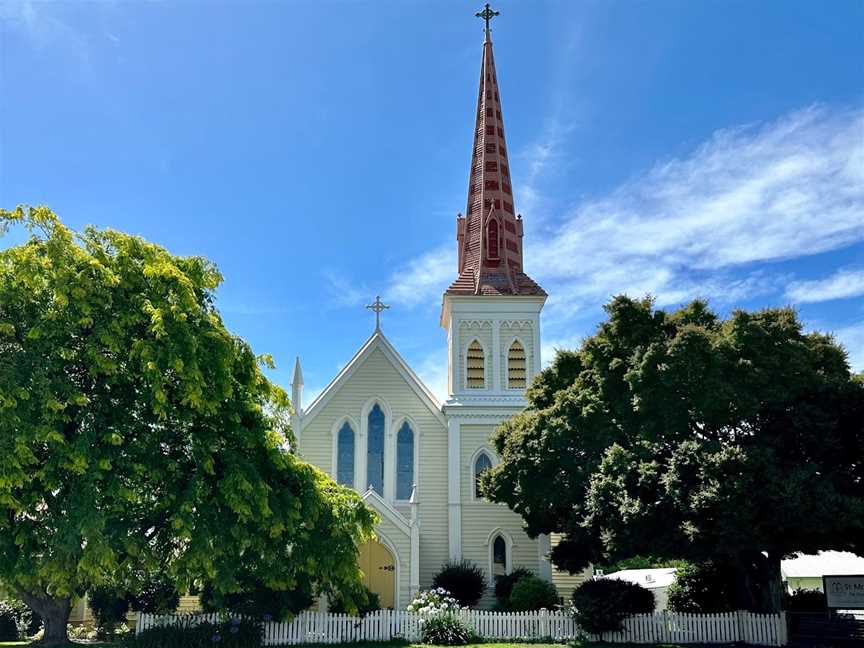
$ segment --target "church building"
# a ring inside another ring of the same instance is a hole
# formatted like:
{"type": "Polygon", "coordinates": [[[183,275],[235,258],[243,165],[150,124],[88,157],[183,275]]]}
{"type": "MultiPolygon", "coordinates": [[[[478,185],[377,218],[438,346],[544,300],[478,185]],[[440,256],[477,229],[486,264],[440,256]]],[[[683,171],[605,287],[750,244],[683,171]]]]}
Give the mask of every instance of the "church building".
{"type": "MultiPolygon", "coordinates": [[[[375,530],[377,539],[361,547],[360,562],[367,586],[379,595],[382,607],[403,609],[420,589],[429,588],[435,575],[448,560],[469,560],[484,569],[490,582],[481,605],[493,603],[494,576],[525,566],[542,578],[553,580],[549,537],[528,538],[521,517],[505,506],[485,500],[478,491],[478,475],[500,461],[489,440],[496,426],[526,407],[525,389],[541,368],[540,314],[548,294],[525,273],[523,254],[523,223],[515,208],[500,94],[488,19],[495,15],[488,7],[477,15],[486,19],[466,212],[455,219],[458,263],[452,284],[444,291],[440,321],[448,340],[448,399],[441,404],[382,333],[380,325],[333,380],[312,403],[302,409],[303,378],[298,358],[293,379],[294,428],[301,458],[320,467],[340,483],[355,488],[381,518],[375,530]]],[[[576,577],[556,573],[554,581],[570,590],[576,577]]],[[[384,306],[375,299],[376,318],[384,306]]]]}

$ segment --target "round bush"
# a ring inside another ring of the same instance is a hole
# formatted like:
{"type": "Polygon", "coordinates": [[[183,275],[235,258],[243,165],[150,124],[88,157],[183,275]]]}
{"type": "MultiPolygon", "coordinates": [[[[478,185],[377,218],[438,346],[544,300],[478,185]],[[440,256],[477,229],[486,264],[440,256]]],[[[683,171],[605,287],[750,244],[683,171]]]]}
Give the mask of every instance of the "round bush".
{"type": "Polygon", "coordinates": [[[227,611],[238,614],[258,618],[268,617],[280,620],[309,608],[314,601],[311,591],[303,587],[292,590],[273,590],[251,579],[244,583],[241,591],[227,594],[218,594],[210,583],[205,584],[200,594],[201,605],[205,612],[220,612],[227,611]]]}
{"type": "Polygon", "coordinates": [[[433,588],[442,588],[446,590],[463,606],[471,607],[477,604],[481,598],[486,588],[486,579],[483,570],[472,562],[465,560],[458,562],[447,562],[433,579],[433,588]]]}
{"type": "Polygon", "coordinates": [[[582,629],[593,634],[600,634],[621,629],[623,619],[630,615],[654,612],[655,600],[652,592],[636,584],[625,581],[610,579],[594,579],[583,582],[574,592],[572,596],[575,620],[582,629]]]}
{"type": "Polygon", "coordinates": [[[509,599],[509,609],[516,611],[529,611],[541,609],[553,609],[558,603],[559,598],[555,586],[551,583],[533,575],[528,575],[519,579],[513,587],[509,599]]]}
{"type": "Polygon", "coordinates": [[[90,591],[88,603],[100,629],[110,633],[115,627],[124,621],[129,610],[129,600],[126,593],[111,587],[97,587],[90,591]]]}
{"type": "Polygon", "coordinates": [[[499,603],[506,608],[514,585],[523,577],[533,575],[531,571],[524,567],[517,567],[508,574],[495,576],[495,585],[494,594],[499,603]]]}
{"type": "Polygon", "coordinates": [[[353,603],[357,610],[349,609],[347,602],[347,597],[340,595],[335,596],[329,601],[328,610],[330,613],[341,614],[355,614],[359,616],[364,616],[370,613],[381,609],[379,596],[364,586],[360,585],[360,590],[352,594],[353,603]]]}
{"type": "Polygon", "coordinates": [[[423,621],[422,629],[423,643],[435,645],[453,646],[458,645],[465,645],[473,641],[473,632],[464,622],[450,614],[438,614],[423,621]]]}
{"type": "Polygon", "coordinates": [[[734,573],[731,569],[709,562],[697,564],[687,564],[678,568],[675,579],[668,591],[668,607],[671,611],[693,613],[721,613],[735,610],[735,590],[734,573]]]}
{"type": "Polygon", "coordinates": [[[176,611],[180,601],[180,595],[173,583],[165,579],[153,579],[140,586],[137,591],[129,596],[130,605],[133,610],[150,614],[170,614],[176,611]]]}

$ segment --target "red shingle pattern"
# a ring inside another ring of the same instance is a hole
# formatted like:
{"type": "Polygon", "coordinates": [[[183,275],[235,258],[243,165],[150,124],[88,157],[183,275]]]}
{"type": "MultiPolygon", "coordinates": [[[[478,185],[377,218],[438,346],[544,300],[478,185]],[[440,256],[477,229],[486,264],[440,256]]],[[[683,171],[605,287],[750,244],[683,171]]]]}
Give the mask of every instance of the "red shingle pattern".
{"type": "Polygon", "coordinates": [[[523,272],[522,245],[522,221],[515,216],[501,106],[491,41],[488,37],[483,47],[475,132],[466,215],[457,219],[457,236],[459,248],[459,276],[445,292],[452,295],[546,295],[545,291],[523,272]],[[482,234],[490,217],[499,222],[499,249],[496,253],[487,249],[488,241],[482,234]]]}

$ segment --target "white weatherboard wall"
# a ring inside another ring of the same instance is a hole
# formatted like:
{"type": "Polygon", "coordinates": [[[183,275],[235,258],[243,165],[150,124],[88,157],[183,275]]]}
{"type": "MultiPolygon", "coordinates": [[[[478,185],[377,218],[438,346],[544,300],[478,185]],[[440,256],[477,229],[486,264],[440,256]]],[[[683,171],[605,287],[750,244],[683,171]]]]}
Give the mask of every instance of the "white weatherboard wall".
{"type": "MultiPolygon", "coordinates": [[[[321,407],[314,412],[314,417],[303,422],[300,446],[301,458],[318,466],[333,476],[333,427],[347,415],[361,428],[363,411],[372,399],[380,399],[390,414],[386,423],[387,433],[395,435],[395,427],[406,415],[415,425],[415,441],[418,445],[417,484],[418,517],[420,528],[420,588],[429,587],[435,573],[448,557],[447,480],[447,430],[440,413],[436,416],[381,348],[372,348],[367,355],[321,407]]],[[[410,602],[410,593],[407,588],[410,554],[403,553],[400,543],[400,581],[399,604],[402,608],[410,602]]],[[[395,508],[410,520],[410,505],[395,503],[395,508]]],[[[395,545],[392,529],[381,529],[395,545]]],[[[357,438],[355,442],[355,451],[359,456],[362,445],[357,438]]],[[[395,466],[395,456],[387,459],[395,466]]]]}

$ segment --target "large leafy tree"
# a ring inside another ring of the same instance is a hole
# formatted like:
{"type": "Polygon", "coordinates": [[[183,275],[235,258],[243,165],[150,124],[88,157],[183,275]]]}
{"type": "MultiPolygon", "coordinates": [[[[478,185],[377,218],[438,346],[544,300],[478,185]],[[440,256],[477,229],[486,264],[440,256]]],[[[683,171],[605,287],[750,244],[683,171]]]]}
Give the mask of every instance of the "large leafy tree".
{"type": "Polygon", "coordinates": [[[561,351],[528,390],[529,408],[498,428],[493,439],[503,461],[486,475],[484,485],[490,495],[523,515],[530,533],[561,532],[566,537],[552,554],[557,565],[572,570],[642,554],[727,563],[736,572],[738,605],[774,611],[780,603],[779,561],[791,552],[834,549],[864,552],[864,384],[850,373],[844,350],[828,335],[804,332],[793,310],[736,311],[723,320],[698,300],[673,313],[655,309],[650,299],[638,301],[618,296],[607,305],[608,320],[575,351],[561,351]]]}
{"type": "Polygon", "coordinates": [[[236,591],[250,576],[271,589],[340,591],[357,587],[356,547],[371,531],[374,515],[353,492],[340,486],[290,452],[289,403],[283,391],[268,381],[249,345],[226,330],[212,300],[221,278],[215,267],[203,258],[175,256],[158,246],[120,232],[89,228],[78,234],[66,228],[48,208],[0,210],[0,228],[23,226],[31,230],[28,241],[0,252],[0,584],[16,593],[45,619],[45,642],[65,642],[69,606],[80,593],[103,583],[119,586],[143,573],[165,572],[182,588],[204,580],[221,592],[236,591]]]}

